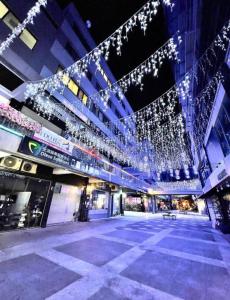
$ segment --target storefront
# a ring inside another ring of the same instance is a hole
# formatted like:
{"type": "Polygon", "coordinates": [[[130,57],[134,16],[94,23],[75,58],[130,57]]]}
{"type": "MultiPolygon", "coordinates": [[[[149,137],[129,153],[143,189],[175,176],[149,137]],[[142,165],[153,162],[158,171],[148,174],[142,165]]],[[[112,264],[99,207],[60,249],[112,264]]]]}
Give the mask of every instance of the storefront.
{"type": "Polygon", "coordinates": [[[125,198],[125,210],[128,211],[142,212],[146,212],[149,211],[150,207],[150,203],[148,200],[147,196],[142,194],[127,194],[125,198]]]}
{"type": "Polygon", "coordinates": [[[156,203],[157,212],[158,211],[162,211],[169,210],[173,209],[170,195],[156,195],[155,197],[156,203]]]}
{"type": "Polygon", "coordinates": [[[213,228],[216,228],[220,230],[224,233],[230,233],[230,181],[229,176],[228,178],[214,188],[212,189],[208,192],[202,195],[202,198],[206,200],[209,215],[213,228]]]}
{"type": "Polygon", "coordinates": [[[55,184],[54,190],[48,217],[47,224],[48,225],[60,223],[70,222],[76,220],[75,216],[78,212],[79,211],[80,201],[82,191],[81,187],[58,183],[55,184]]]}
{"type": "Polygon", "coordinates": [[[155,196],[156,202],[156,207],[157,211],[162,212],[160,211],[172,210],[185,211],[198,212],[198,208],[197,203],[194,196],[192,195],[157,195],[155,196]]]}
{"type": "Polygon", "coordinates": [[[172,195],[172,209],[175,209],[181,211],[189,211],[198,212],[198,208],[197,204],[195,200],[195,197],[191,195],[172,195]]]}
{"type": "Polygon", "coordinates": [[[97,189],[93,190],[90,196],[89,213],[89,218],[92,219],[105,218],[110,216],[109,205],[110,198],[110,194],[109,191],[104,191],[102,190],[97,189]]]}
{"type": "Polygon", "coordinates": [[[51,181],[32,177],[25,175],[23,175],[4,170],[0,170],[0,230],[7,230],[11,229],[32,227],[43,226],[46,221],[46,216],[45,211],[48,205],[47,201],[48,197],[51,187],[51,181]]]}

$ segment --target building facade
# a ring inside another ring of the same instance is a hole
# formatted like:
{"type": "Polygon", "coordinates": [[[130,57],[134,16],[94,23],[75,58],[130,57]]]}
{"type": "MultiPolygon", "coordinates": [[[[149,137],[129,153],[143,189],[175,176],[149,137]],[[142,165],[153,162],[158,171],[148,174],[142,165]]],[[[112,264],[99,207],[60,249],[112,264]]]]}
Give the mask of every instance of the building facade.
{"type": "MultiPolygon", "coordinates": [[[[124,165],[122,161],[122,139],[116,140],[115,133],[121,136],[125,134],[123,127],[119,125],[120,119],[134,112],[125,97],[121,100],[114,96],[108,102],[108,109],[104,110],[102,105],[95,105],[88,97],[116,81],[106,62],[102,59],[98,72],[95,65],[91,64],[88,72],[79,84],[75,77],[63,77],[64,91],[51,94],[47,91],[42,97],[56,104],[57,110],[47,114],[48,106],[41,112],[31,99],[25,99],[26,84],[31,81],[37,81],[55,74],[69,66],[89,52],[96,46],[74,4],[68,5],[63,11],[56,1],[48,1],[48,6],[37,16],[33,25],[27,26],[11,47],[6,50],[1,58],[0,107],[0,154],[1,158],[0,169],[1,182],[0,191],[0,229],[30,227],[69,221],[76,219],[83,203],[91,218],[107,217],[122,213],[124,203],[124,193],[131,191],[146,192],[150,185],[142,179],[136,177],[124,169],[124,165]],[[89,139],[84,143],[85,132],[94,139],[95,135],[104,147],[96,151],[89,139]],[[78,129],[79,136],[70,133],[67,129],[70,123],[75,125],[78,129]],[[109,138],[114,140],[112,153],[107,152],[109,138]]],[[[22,1],[20,7],[14,0],[4,1],[0,2],[0,39],[4,40],[14,27],[23,21],[26,13],[36,1],[22,1]]]]}
{"type": "Polygon", "coordinates": [[[197,68],[195,71],[196,76],[192,76],[189,94],[185,99],[179,99],[186,118],[186,125],[191,141],[191,148],[195,165],[199,175],[203,190],[201,196],[206,202],[208,209],[210,218],[214,227],[218,227],[224,232],[230,232],[229,185],[229,167],[228,163],[229,159],[229,132],[230,128],[229,117],[229,109],[230,105],[229,92],[229,80],[230,76],[229,63],[229,45],[226,45],[225,49],[215,52],[215,56],[211,56],[206,50],[211,46],[213,41],[221,30],[229,21],[230,10],[229,1],[221,0],[217,5],[216,1],[196,0],[198,1],[176,1],[175,5],[175,9],[171,15],[167,15],[168,27],[169,32],[172,34],[179,29],[184,39],[180,51],[181,63],[174,67],[175,81],[178,82],[197,64],[197,68]],[[208,86],[212,86],[205,97],[199,98],[206,91],[208,86]],[[200,63],[203,56],[202,63],[200,63]]]}

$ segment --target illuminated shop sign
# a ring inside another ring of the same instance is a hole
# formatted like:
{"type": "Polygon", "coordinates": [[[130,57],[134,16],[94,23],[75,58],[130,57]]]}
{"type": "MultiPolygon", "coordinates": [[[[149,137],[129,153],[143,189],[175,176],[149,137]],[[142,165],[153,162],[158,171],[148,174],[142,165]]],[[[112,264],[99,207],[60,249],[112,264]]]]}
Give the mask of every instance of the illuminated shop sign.
{"type": "Polygon", "coordinates": [[[24,137],[19,146],[18,151],[19,152],[28,155],[36,157],[62,166],[83,172],[88,173],[92,175],[98,175],[99,171],[95,168],[94,168],[83,162],[81,162],[75,157],[62,152],[34,139],[30,138],[26,136],[27,137],[24,137]]]}
{"type": "Polygon", "coordinates": [[[52,147],[56,148],[56,149],[66,153],[72,155],[73,150],[74,146],[73,143],[72,143],[64,138],[55,133],[54,133],[47,129],[43,127],[42,126],[42,130],[38,133],[35,133],[34,135],[34,139],[39,140],[37,141],[43,142],[47,144],[52,147]]]}
{"type": "Polygon", "coordinates": [[[19,147],[18,152],[39,158],[50,162],[68,167],[75,168],[77,167],[77,162],[79,163],[76,158],[60,151],[53,148],[47,145],[28,137],[24,137],[24,138],[21,142],[19,147]]]}

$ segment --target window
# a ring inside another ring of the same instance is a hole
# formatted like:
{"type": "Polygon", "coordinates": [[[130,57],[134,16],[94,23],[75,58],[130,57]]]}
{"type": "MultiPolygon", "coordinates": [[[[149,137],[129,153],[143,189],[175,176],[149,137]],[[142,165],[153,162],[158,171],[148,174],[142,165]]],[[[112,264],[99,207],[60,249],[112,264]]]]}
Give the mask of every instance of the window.
{"type": "MultiPolygon", "coordinates": [[[[64,74],[62,78],[62,81],[65,86],[67,86],[70,91],[81,100],[84,105],[87,105],[88,96],[85,94],[83,90],[79,88],[79,87],[72,78],[71,80],[67,74],[64,74]]],[[[63,67],[59,66],[57,70],[57,73],[63,71],[63,67]]]]}
{"type": "Polygon", "coordinates": [[[22,80],[7,68],[4,65],[0,64],[0,84],[7,88],[8,90],[12,91],[22,84],[23,82],[23,80],[22,80]]]}
{"type": "Polygon", "coordinates": [[[86,105],[87,105],[87,101],[88,99],[87,95],[84,94],[82,100],[83,104],[86,105]]]}
{"type": "Polygon", "coordinates": [[[64,85],[68,85],[68,84],[70,80],[69,76],[65,74],[64,73],[62,80],[62,81],[64,85]]]}
{"type": "Polygon", "coordinates": [[[19,20],[10,12],[4,17],[3,22],[12,30],[19,24],[19,20]]]}
{"type": "Polygon", "coordinates": [[[8,9],[2,2],[1,0],[0,2],[0,17],[1,19],[5,16],[8,11],[8,9]]]}
{"type": "Polygon", "coordinates": [[[36,40],[32,34],[26,29],[23,29],[25,30],[21,33],[20,38],[30,49],[33,49],[37,41],[36,40]]]}
{"type": "MultiPolygon", "coordinates": [[[[20,24],[19,20],[10,12],[9,11],[7,7],[0,1],[0,16],[5,24],[12,30],[20,24]]],[[[36,44],[37,41],[35,37],[31,34],[29,30],[26,29],[25,28],[19,36],[22,42],[23,41],[26,46],[32,50],[36,44]]]]}
{"type": "Polygon", "coordinates": [[[78,96],[82,101],[83,97],[84,94],[82,90],[79,90],[78,96]]]}
{"type": "Polygon", "coordinates": [[[78,93],[79,88],[76,84],[72,79],[70,79],[68,84],[68,88],[72,91],[74,95],[77,95],[78,93]]]}

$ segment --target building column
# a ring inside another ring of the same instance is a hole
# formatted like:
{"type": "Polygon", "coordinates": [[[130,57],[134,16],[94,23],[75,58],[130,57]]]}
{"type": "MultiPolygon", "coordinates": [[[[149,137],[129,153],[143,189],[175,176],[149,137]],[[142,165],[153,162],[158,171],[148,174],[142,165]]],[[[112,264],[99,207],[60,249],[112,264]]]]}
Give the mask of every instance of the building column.
{"type": "Polygon", "coordinates": [[[216,226],[216,217],[213,207],[212,199],[208,198],[206,198],[205,201],[207,205],[207,209],[210,221],[212,222],[212,227],[215,228],[216,226]]]}
{"type": "Polygon", "coordinates": [[[86,189],[87,191],[87,186],[85,186],[82,192],[80,200],[79,210],[79,214],[78,221],[83,222],[85,222],[89,221],[89,198],[88,200],[86,189]]]}
{"type": "Polygon", "coordinates": [[[121,192],[119,202],[120,209],[120,213],[123,217],[124,215],[124,206],[122,193],[121,192]]]}
{"type": "Polygon", "coordinates": [[[48,192],[46,201],[44,210],[43,215],[41,222],[41,227],[44,228],[46,227],[49,214],[51,204],[52,200],[53,194],[55,183],[53,180],[51,183],[50,181],[50,185],[49,190],[48,192]]]}
{"type": "Polygon", "coordinates": [[[111,189],[110,187],[109,193],[108,204],[108,208],[107,217],[111,217],[113,214],[113,194],[111,193],[111,189]]]}

